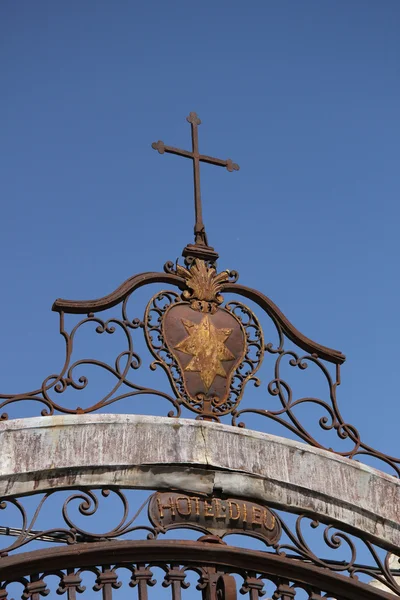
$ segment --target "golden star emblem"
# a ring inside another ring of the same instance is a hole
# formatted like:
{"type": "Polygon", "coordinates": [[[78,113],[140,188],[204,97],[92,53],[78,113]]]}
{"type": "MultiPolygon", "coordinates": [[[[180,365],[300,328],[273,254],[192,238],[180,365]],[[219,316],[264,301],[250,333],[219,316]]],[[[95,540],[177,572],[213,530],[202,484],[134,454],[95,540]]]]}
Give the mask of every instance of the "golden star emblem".
{"type": "Polygon", "coordinates": [[[195,323],[188,320],[182,319],[182,322],[189,336],[178,343],[174,348],[193,357],[184,370],[194,372],[199,372],[207,392],[217,374],[226,379],[227,374],[221,361],[233,360],[235,357],[229,349],[225,346],[225,342],[231,334],[233,330],[229,328],[225,328],[217,329],[212,323],[207,314],[200,323],[195,323]]]}

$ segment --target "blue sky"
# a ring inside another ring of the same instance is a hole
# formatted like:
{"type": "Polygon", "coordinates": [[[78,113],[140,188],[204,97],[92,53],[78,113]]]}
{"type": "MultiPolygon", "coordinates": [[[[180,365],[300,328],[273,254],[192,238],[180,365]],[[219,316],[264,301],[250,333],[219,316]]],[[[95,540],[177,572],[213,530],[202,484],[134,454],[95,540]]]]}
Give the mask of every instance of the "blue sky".
{"type": "Polygon", "coordinates": [[[2,313],[0,377],[2,392],[15,392],[37,387],[45,376],[62,365],[62,342],[58,335],[57,316],[49,310],[55,297],[88,299],[106,294],[135,272],[161,269],[166,260],[175,260],[193,233],[192,171],[187,160],[156,154],[150,144],[159,138],[172,145],[190,148],[190,129],[184,118],[192,109],[201,116],[200,149],[205,153],[239,162],[241,171],[233,174],[206,165],[202,170],[203,209],[209,240],[220,253],[219,269],[238,269],[241,283],[256,287],[273,299],[302,333],[347,355],[339,397],[344,417],[361,429],[367,442],[398,455],[398,337],[400,333],[398,265],[399,255],[399,207],[400,5],[397,0],[277,1],[244,3],[234,0],[215,3],[104,1],[5,1],[0,6],[1,128],[0,147],[2,313]]]}

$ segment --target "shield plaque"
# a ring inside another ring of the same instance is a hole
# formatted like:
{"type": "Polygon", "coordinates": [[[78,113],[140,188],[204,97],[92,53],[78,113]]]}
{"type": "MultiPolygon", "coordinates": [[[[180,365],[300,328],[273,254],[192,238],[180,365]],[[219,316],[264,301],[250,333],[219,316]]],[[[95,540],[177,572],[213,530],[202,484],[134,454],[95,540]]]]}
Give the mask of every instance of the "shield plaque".
{"type": "Polygon", "coordinates": [[[233,374],[244,358],[246,347],[245,333],[242,325],[233,314],[222,308],[218,308],[213,314],[200,312],[194,309],[187,303],[178,303],[171,306],[167,311],[163,320],[163,336],[169,350],[178,364],[182,373],[185,388],[192,401],[197,402],[209,399],[214,406],[222,404],[229,395],[233,374]]]}

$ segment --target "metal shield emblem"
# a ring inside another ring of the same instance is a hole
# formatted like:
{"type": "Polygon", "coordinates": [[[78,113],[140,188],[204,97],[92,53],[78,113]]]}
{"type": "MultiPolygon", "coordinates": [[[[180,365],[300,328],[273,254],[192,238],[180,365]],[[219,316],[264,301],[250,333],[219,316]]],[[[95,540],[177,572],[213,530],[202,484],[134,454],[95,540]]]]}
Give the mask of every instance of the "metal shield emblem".
{"type": "Polygon", "coordinates": [[[146,342],[155,359],[151,366],[152,370],[161,366],[167,374],[177,397],[173,401],[179,416],[182,405],[198,414],[198,418],[219,421],[220,417],[234,412],[240,402],[247,382],[253,381],[254,385],[260,385],[255,375],[262,362],[264,354],[264,342],[262,330],[257,318],[249,307],[237,301],[228,302],[222,307],[223,297],[220,293],[224,284],[234,275],[227,271],[219,273],[203,260],[197,259],[188,268],[177,265],[176,272],[185,284],[181,296],[170,290],[165,290],[152,297],[146,307],[144,318],[144,329],[146,342]]]}
{"type": "Polygon", "coordinates": [[[245,334],[241,324],[232,313],[220,308],[213,314],[200,312],[191,308],[188,303],[179,303],[171,306],[164,316],[163,325],[164,338],[169,350],[178,364],[183,376],[185,389],[193,402],[208,401],[220,406],[228,397],[234,372],[244,358],[246,346],[245,334]]]}

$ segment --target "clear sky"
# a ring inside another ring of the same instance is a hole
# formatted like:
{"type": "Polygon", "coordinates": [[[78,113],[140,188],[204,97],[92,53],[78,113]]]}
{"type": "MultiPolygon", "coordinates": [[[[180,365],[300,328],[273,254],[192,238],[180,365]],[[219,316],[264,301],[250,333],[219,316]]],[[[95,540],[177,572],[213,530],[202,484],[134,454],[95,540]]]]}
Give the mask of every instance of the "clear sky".
{"type": "Polygon", "coordinates": [[[220,252],[219,269],[238,269],[242,284],[255,286],[273,299],[302,333],[347,355],[339,397],[344,417],[359,427],[367,441],[388,452],[399,455],[398,337],[400,333],[398,264],[399,260],[399,209],[400,3],[396,0],[225,1],[196,3],[177,1],[72,0],[68,2],[3,0],[0,6],[1,127],[0,146],[2,318],[1,335],[1,390],[10,393],[37,387],[48,373],[57,371],[63,363],[56,315],[49,310],[55,297],[91,299],[108,293],[135,272],[161,269],[166,260],[175,260],[193,233],[192,171],[188,160],[159,155],[150,147],[153,141],[190,148],[190,129],[184,117],[196,110],[204,123],[200,126],[200,151],[240,163],[239,174],[206,165],[201,171],[204,215],[210,243],[220,252]]]}

